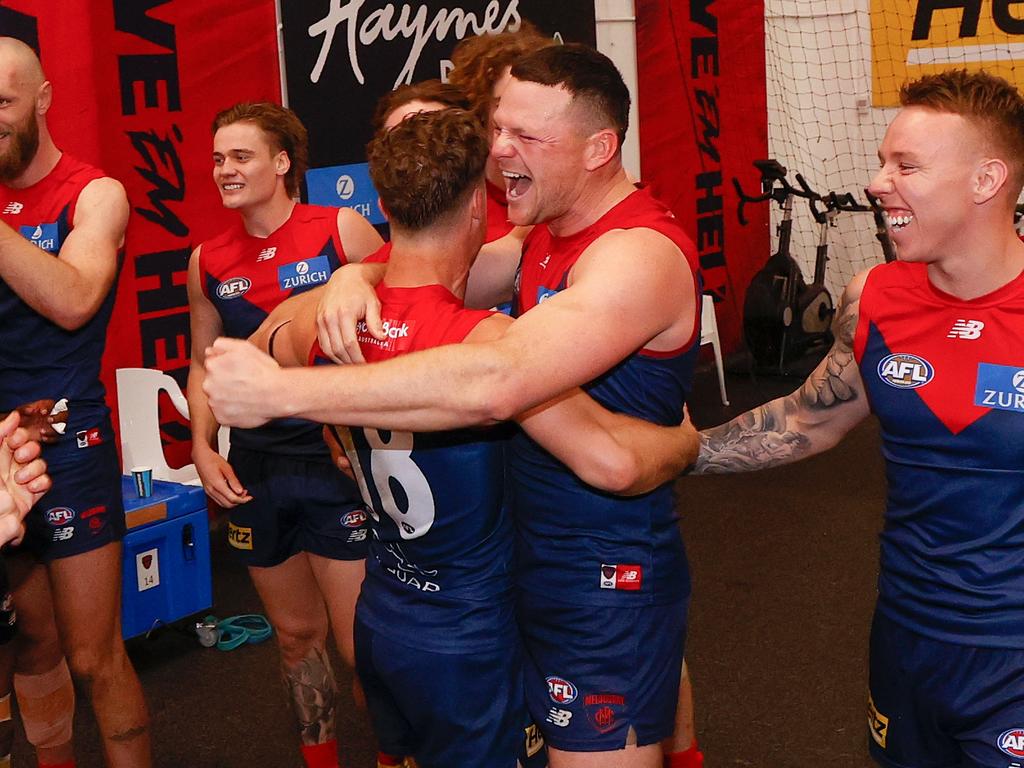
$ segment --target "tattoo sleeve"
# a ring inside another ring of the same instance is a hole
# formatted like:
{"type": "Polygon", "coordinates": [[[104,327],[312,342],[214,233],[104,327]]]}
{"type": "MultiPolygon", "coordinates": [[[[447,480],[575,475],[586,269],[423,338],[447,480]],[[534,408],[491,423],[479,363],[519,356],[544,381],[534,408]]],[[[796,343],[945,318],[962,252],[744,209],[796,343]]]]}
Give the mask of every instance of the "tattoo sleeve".
{"type": "Polygon", "coordinates": [[[336,733],[336,714],[338,691],[333,669],[325,649],[314,647],[306,657],[295,667],[284,671],[285,680],[299,725],[301,742],[305,745],[319,744],[334,738],[336,733]]]}
{"type": "Polygon", "coordinates": [[[701,449],[692,473],[707,474],[756,470],[791,462],[812,454],[828,446],[815,440],[816,434],[828,432],[828,424],[842,406],[862,398],[860,378],[853,352],[853,341],[858,319],[857,301],[845,307],[835,325],[835,341],[827,356],[794,393],[753,409],[722,425],[701,432],[701,449]]]}

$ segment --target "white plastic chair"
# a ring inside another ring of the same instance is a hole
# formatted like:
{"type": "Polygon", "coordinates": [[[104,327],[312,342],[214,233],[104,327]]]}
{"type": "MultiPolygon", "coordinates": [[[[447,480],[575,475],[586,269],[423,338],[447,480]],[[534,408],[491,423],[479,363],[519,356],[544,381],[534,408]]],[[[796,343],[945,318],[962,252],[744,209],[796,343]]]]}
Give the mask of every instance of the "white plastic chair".
{"type": "Polygon", "coordinates": [[[721,399],[724,406],[729,406],[726,391],[723,360],[713,296],[703,293],[701,312],[701,328],[700,345],[710,344],[712,345],[717,371],[721,399]]]}
{"type": "MultiPolygon", "coordinates": [[[[150,466],[153,470],[153,478],[187,484],[199,485],[200,481],[193,463],[177,469],[168,466],[160,437],[159,424],[159,392],[166,392],[177,411],[185,418],[189,418],[188,403],[176,381],[170,376],[158,370],[143,368],[119,368],[115,372],[123,466],[126,471],[136,466],[150,466]]],[[[228,429],[222,427],[218,435],[219,451],[226,456],[228,447],[228,429]]]]}

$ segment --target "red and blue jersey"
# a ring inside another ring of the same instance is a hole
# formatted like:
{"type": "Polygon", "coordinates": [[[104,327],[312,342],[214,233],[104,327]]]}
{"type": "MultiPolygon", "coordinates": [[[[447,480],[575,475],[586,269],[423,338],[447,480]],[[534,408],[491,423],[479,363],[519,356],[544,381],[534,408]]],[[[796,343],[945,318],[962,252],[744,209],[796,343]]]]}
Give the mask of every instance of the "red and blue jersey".
{"type": "Polygon", "coordinates": [[[486,181],[486,206],[487,224],[485,238],[485,243],[489,243],[507,235],[515,226],[508,220],[508,203],[505,189],[486,181]]]}
{"type": "MultiPolygon", "coordinates": [[[[519,584],[526,590],[581,604],[600,605],[650,604],[676,602],[689,594],[688,570],[670,483],[641,496],[625,498],[607,494],[583,483],[568,468],[522,432],[514,437],[510,452],[510,496],[517,525],[517,563],[519,584]]],[[[663,234],[679,247],[693,274],[695,292],[699,294],[696,249],[672,213],[643,189],[636,190],[589,227],[568,237],[554,237],[545,225],[536,226],[526,240],[516,284],[514,312],[517,317],[567,286],[569,272],[585,249],[599,237],[612,230],[643,227],[663,234]]],[[[665,425],[679,424],[691,385],[699,347],[699,322],[695,315],[693,334],[681,348],[667,352],[640,350],[582,388],[606,408],[665,425]]]]}
{"type": "Polygon", "coordinates": [[[926,265],[895,262],[873,268],[861,294],[854,350],[871,406],[880,421],[887,469],[888,495],[881,544],[878,610],[914,631],[942,641],[979,646],[1024,648],[1024,343],[1024,274],[989,295],[966,301],[941,292],[929,282],[926,265]]]}
{"type": "MultiPolygon", "coordinates": [[[[512,596],[512,525],[504,505],[506,427],[413,433],[351,427],[352,442],[347,449],[364,498],[370,508],[373,534],[358,609],[359,620],[386,637],[430,651],[478,651],[509,647],[516,642],[512,596]]],[[[377,288],[387,340],[378,341],[361,328],[357,336],[365,358],[371,362],[460,341],[492,312],[465,309],[461,300],[439,285],[397,289],[383,284],[377,288]]]]}
{"type": "MultiPolygon", "coordinates": [[[[44,398],[68,398],[69,406],[68,438],[45,450],[48,459],[75,452],[83,440],[85,447],[112,439],[104,388],[99,378],[101,361],[115,294],[113,284],[94,316],[80,328],[73,331],[63,329],[28,306],[4,281],[0,279],[0,411],[9,410],[23,403],[44,398]]],[[[72,230],[77,201],[85,186],[107,174],[64,153],[50,173],[31,187],[16,189],[0,184],[0,218],[35,246],[56,258],[72,230]]],[[[75,302],[75,296],[67,296],[66,301],[75,302]]],[[[124,251],[118,253],[119,267],[124,251]]]]}
{"type": "MultiPolygon", "coordinates": [[[[334,271],[347,262],[337,225],[337,208],[297,204],[286,222],[266,238],[252,236],[246,230],[241,220],[220,235],[203,243],[198,257],[202,290],[220,315],[225,335],[238,338],[249,337],[276,306],[289,297],[326,283],[334,271]]],[[[253,450],[329,460],[319,426],[300,419],[280,419],[255,429],[232,429],[231,440],[233,445],[253,450]]]]}

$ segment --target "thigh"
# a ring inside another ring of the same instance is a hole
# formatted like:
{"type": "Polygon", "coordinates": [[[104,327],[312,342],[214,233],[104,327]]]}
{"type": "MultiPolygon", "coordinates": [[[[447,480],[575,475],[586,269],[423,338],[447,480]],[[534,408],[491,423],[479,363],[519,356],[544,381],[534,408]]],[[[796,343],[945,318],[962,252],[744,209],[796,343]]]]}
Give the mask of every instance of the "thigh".
{"type": "Polygon", "coordinates": [[[518,614],[526,649],[526,690],[529,709],[551,747],[568,752],[595,752],[621,750],[628,744],[653,745],[672,734],[685,640],[687,607],[685,602],[635,608],[575,606],[524,594],[520,596],[518,614]]]}
{"type": "Polygon", "coordinates": [[[267,567],[250,567],[249,572],[272,625],[279,634],[289,638],[306,638],[321,644],[327,633],[327,618],[324,600],[305,553],[298,553],[278,565],[267,567]]]}
{"type": "Polygon", "coordinates": [[[106,658],[113,654],[114,647],[121,644],[120,597],[121,567],[121,542],[111,542],[103,547],[70,557],[54,560],[48,566],[55,615],[63,646],[69,655],[84,651],[98,654],[106,658]]]}
{"type": "Polygon", "coordinates": [[[937,674],[945,665],[954,663],[955,648],[932,642],[905,628],[876,611],[871,628],[868,714],[869,736],[869,749],[876,762],[890,768],[960,768],[961,754],[959,746],[949,731],[946,715],[948,702],[942,702],[942,691],[937,674]]]}
{"type": "Polygon", "coordinates": [[[375,633],[356,621],[357,665],[374,722],[386,752],[399,746],[415,757],[420,768],[511,768],[544,765],[542,741],[531,724],[524,701],[521,650],[515,646],[500,650],[458,653],[423,651],[375,633]]]}
{"type": "Polygon", "coordinates": [[[340,652],[348,664],[353,664],[353,624],[356,604],[365,572],[365,563],[364,559],[354,560],[334,560],[311,554],[307,555],[314,576],[325,601],[332,630],[340,652]]]}
{"type": "Polygon", "coordinates": [[[26,534],[23,543],[13,551],[26,551],[41,560],[47,562],[88,552],[122,540],[126,531],[123,507],[120,467],[113,442],[106,442],[50,463],[48,468],[53,484],[50,491],[39,500],[25,520],[26,534]]]}

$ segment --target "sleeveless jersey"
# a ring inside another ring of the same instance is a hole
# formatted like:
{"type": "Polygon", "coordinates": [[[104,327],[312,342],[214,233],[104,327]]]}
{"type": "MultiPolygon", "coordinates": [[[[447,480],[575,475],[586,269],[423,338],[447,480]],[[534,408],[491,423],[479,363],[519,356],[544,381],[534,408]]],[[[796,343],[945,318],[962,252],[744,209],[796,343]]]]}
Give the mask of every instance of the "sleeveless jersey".
{"type": "MultiPolygon", "coordinates": [[[[521,588],[579,604],[598,605],[658,604],[678,601],[689,595],[689,574],[670,482],[642,496],[626,498],[610,495],[583,483],[569,469],[522,432],[514,437],[510,452],[510,496],[517,525],[517,572],[521,588]]],[[[641,188],[624,199],[590,227],[567,237],[554,237],[545,225],[536,226],[526,240],[513,305],[517,317],[567,286],[568,273],[586,248],[603,234],[612,230],[642,227],[662,233],[680,248],[692,271],[699,296],[696,250],[671,212],[641,188]]],[[[685,399],[690,390],[698,351],[699,326],[695,315],[693,335],[681,349],[668,352],[638,351],[583,388],[604,407],[664,425],[680,424],[685,399]]]]}
{"type": "Polygon", "coordinates": [[[913,631],[942,641],[977,646],[1024,648],[1024,439],[1024,274],[993,293],[966,302],[941,292],[930,284],[925,265],[894,262],[871,270],[860,300],[855,353],[871,406],[881,424],[889,491],[881,547],[878,609],[913,631]]]}
{"type": "MultiPolygon", "coordinates": [[[[372,541],[358,608],[360,620],[378,632],[397,641],[434,651],[477,651],[511,646],[516,638],[511,595],[512,526],[503,504],[505,428],[456,430],[432,433],[391,432],[367,428],[351,428],[352,444],[347,448],[365,500],[371,510],[372,541]]],[[[363,332],[357,337],[367,361],[379,361],[414,351],[459,342],[491,312],[465,309],[461,301],[440,285],[396,289],[382,284],[377,289],[388,339],[382,343],[363,332]]]]}
{"type": "MultiPolygon", "coordinates": [[[[225,335],[243,339],[252,334],[275,307],[289,297],[326,283],[334,271],[347,261],[337,228],[337,208],[296,204],[287,222],[266,238],[249,235],[240,219],[234,226],[201,246],[199,267],[202,290],[221,316],[225,335]]],[[[301,419],[279,419],[256,429],[231,429],[231,442],[234,446],[271,453],[329,460],[319,426],[301,419]]]]}
{"type": "MultiPolygon", "coordinates": [[[[115,295],[116,279],[94,316],[79,329],[72,331],[64,330],[29,307],[4,281],[0,280],[0,410],[9,410],[25,402],[46,398],[69,400],[69,422],[65,439],[43,449],[48,460],[77,452],[76,433],[89,430],[89,444],[113,439],[103,385],[100,380],[100,366],[115,295]]],[[[100,170],[75,159],[64,153],[52,171],[37,183],[24,189],[16,189],[0,184],[0,217],[33,244],[56,258],[71,231],[78,197],[89,183],[106,175],[100,170]]],[[[118,271],[123,257],[121,250],[118,254],[118,271]]]]}

